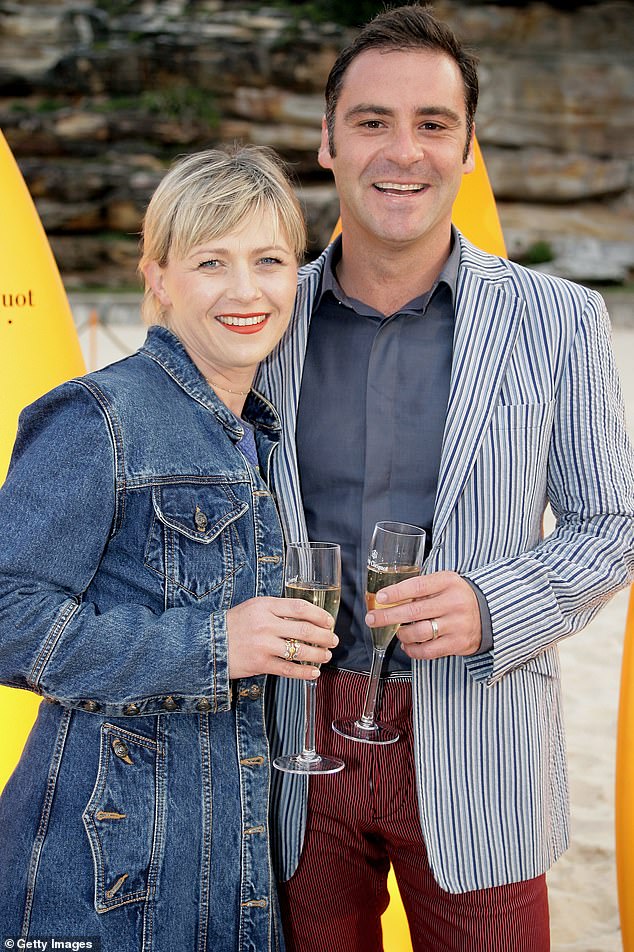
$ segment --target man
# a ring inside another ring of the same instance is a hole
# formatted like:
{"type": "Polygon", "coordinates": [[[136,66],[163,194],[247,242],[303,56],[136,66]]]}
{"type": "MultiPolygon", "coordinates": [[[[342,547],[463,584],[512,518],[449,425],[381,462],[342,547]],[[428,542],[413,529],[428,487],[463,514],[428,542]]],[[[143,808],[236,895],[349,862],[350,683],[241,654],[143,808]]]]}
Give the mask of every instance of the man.
{"type": "MultiPolygon", "coordinates": [[[[273,475],[288,538],[326,539],[343,545],[342,603],[337,626],[340,644],[319,682],[317,747],[346,761],[343,772],[311,780],[307,797],[304,779],[279,775],[273,797],[280,837],[279,860],[288,947],[303,952],[380,950],[387,870],[393,864],[416,950],[544,951],[550,947],[545,872],[568,844],[568,807],[557,642],[583,626],[616,590],[629,582],[634,566],[634,463],[611,356],[606,308],[597,293],[482,253],[451,228],[452,206],[463,176],[473,169],[473,132],[478,89],[475,60],[429,9],[415,4],[380,14],[339,57],[329,77],[319,162],[333,172],[340,199],[343,236],[302,272],[291,331],[261,371],[260,384],[281,411],[286,430],[273,475]],[[411,522],[428,530],[429,550],[423,575],[384,590],[384,605],[365,615],[363,594],[368,542],[375,520],[411,522]],[[402,737],[388,748],[355,743],[330,732],[331,720],[360,714],[371,654],[368,626],[401,623],[387,667],[379,718],[397,726],[402,737]],[[542,518],[548,502],[557,521],[553,534],[543,539],[542,518]]],[[[302,697],[291,682],[279,681],[271,695],[274,743],[287,753],[301,741],[302,697]]]]}

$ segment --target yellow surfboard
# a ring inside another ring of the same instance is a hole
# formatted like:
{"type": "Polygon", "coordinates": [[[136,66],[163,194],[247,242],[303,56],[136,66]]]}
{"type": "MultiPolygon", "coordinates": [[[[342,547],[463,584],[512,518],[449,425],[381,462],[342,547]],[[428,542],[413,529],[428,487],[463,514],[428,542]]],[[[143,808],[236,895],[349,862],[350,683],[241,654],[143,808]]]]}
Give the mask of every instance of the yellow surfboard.
{"type": "MultiPolygon", "coordinates": [[[[84,372],[84,364],[69,305],[53,255],[29,192],[4,137],[0,131],[0,350],[0,483],[4,480],[16,431],[18,417],[22,408],[64,380],[84,372]]],[[[37,710],[38,698],[28,692],[0,687],[0,791],[17,761],[37,710]]]]}
{"type": "Polygon", "coordinates": [[[615,805],[616,851],[617,880],[622,944],[624,952],[633,952],[634,948],[634,689],[634,586],[630,591],[629,608],[626,623],[622,662],[617,735],[615,805]]]}

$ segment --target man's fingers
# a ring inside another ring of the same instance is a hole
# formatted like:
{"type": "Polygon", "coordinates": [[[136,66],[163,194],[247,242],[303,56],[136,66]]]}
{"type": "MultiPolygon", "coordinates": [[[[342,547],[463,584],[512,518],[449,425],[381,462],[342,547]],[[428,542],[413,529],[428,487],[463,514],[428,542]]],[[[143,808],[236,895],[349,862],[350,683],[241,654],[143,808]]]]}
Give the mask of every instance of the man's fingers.
{"type": "Polygon", "coordinates": [[[447,611],[448,605],[447,601],[441,597],[430,597],[393,605],[382,609],[377,606],[366,615],[366,622],[369,627],[382,627],[395,624],[408,625],[419,622],[430,617],[435,617],[443,614],[447,611]]]}
{"type": "Polygon", "coordinates": [[[428,576],[416,576],[383,588],[376,595],[377,608],[383,603],[387,605],[414,599],[424,598],[437,593],[440,589],[440,577],[445,573],[436,573],[428,576]]]}

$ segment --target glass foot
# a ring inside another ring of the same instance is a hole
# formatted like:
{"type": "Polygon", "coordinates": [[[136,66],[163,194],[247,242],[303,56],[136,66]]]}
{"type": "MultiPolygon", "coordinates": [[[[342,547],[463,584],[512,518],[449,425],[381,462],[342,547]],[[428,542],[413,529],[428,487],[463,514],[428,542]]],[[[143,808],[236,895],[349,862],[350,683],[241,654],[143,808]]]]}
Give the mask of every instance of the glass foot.
{"type": "Polygon", "coordinates": [[[289,773],[308,774],[329,774],[338,772],[343,769],[345,765],[343,761],[338,758],[320,755],[318,754],[312,757],[306,757],[303,753],[275,758],[272,765],[278,770],[289,773]]]}
{"type": "Polygon", "coordinates": [[[376,722],[371,727],[365,727],[360,721],[348,720],[332,721],[332,727],[335,732],[340,735],[354,741],[371,744],[390,744],[396,742],[399,738],[399,733],[395,728],[376,722]]]}

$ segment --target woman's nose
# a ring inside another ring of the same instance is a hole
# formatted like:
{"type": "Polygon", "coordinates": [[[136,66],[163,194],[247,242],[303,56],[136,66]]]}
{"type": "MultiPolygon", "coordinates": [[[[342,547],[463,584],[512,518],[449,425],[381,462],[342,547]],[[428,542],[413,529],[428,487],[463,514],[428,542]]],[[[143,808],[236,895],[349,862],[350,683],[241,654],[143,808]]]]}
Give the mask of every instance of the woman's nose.
{"type": "Polygon", "coordinates": [[[233,278],[228,289],[227,294],[230,299],[246,303],[256,300],[261,296],[261,291],[255,275],[250,269],[239,269],[234,272],[233,278]]]}

